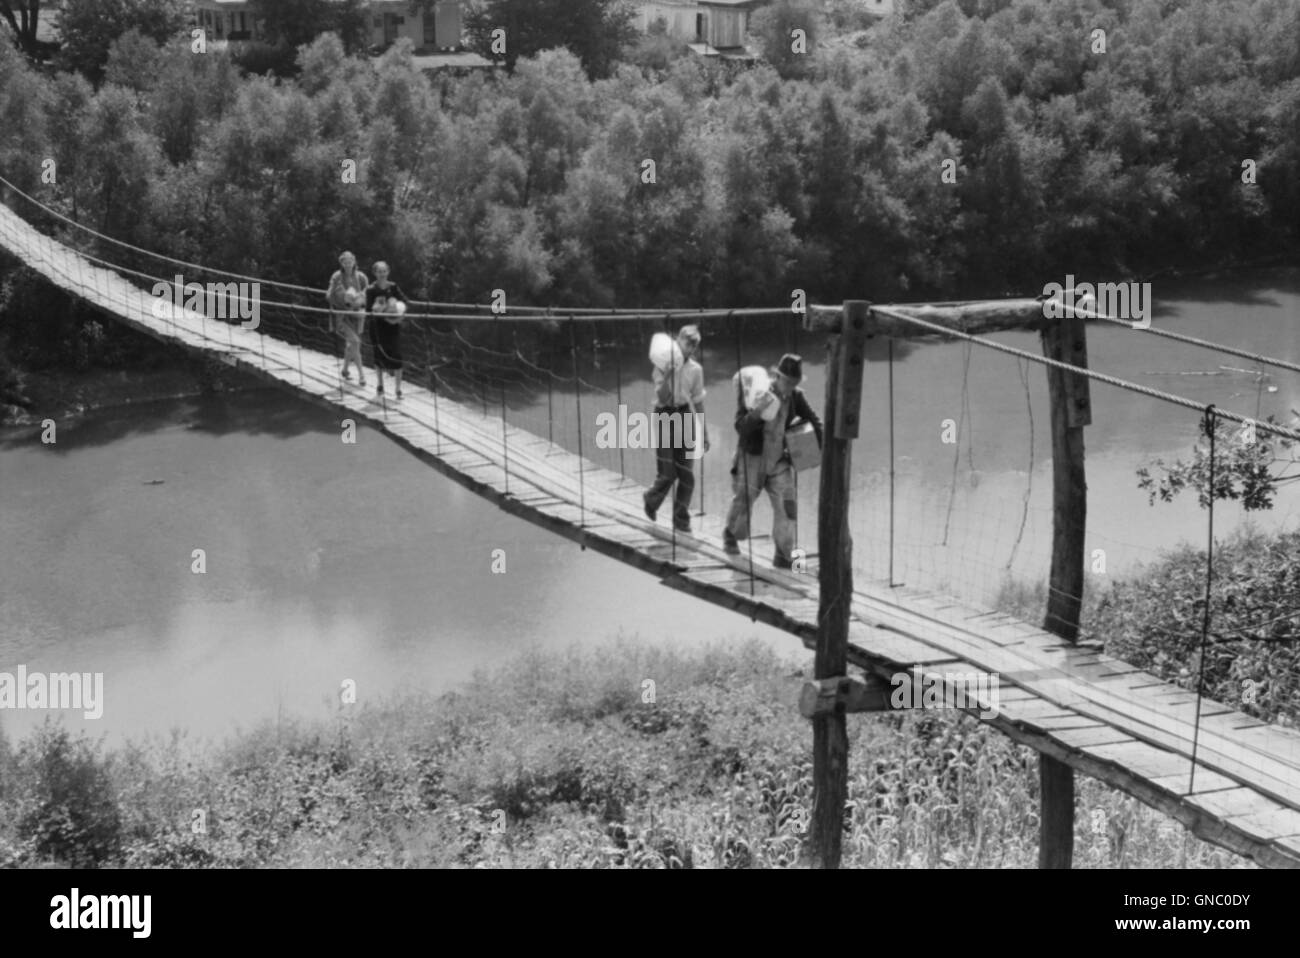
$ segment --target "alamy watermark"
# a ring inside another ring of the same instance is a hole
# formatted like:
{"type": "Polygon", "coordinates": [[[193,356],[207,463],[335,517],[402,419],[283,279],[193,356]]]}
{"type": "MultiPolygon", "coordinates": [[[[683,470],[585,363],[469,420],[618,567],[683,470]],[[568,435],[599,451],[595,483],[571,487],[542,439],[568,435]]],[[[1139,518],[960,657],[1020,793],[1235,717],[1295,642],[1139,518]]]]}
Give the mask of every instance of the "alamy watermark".
{"type": "Polygon", "coordinates": [[[1129,322],[1134,329],[1150,328],[1152,303],[1150,283],[1083,283],[1076,285],[1074,274],[1067,274],[1065,284],[1050,282],[1043,287],[1043,315],[1047,319],[1108,317],[1129,322]]]}
{"type": "Polygon", "coordinates": [[[169,320],[177,313],[182,313],[186,310],[201,313],[211,319],[240,320],[243,328],[253,330],[260,326],[260,282],[199,283],[195,282],[185,283],[182,275],[176,274],[172,283],[160,282],[154,284],[152,292],[154,299],[153,314],[156,319],[169,320]],[[175,313],[169,313],[168,304],[175,313]]]}
{"type": "Polygon", "coordinates": [[[890,677],[892,688],[890,703],[892,709],[935,709],[942,708],[965,709],[979,709],[979,718],[988,720],[999,715],[999,675],[991,673],[949,673],[926,672],[918,664],[909,671],[896,673],[890,677]]]}
{"type": "Polygon", "coordinates": [[[623,448],[628,449],[684,448],[686,459],[698,459],[703,455],[704,427],[704,414],[697,413],[629,411],[625,404],[620,404],[617,414],[607,411],[599,413],[596,417],[597,430],[596,445],[602,449],[623,448]]]}
{"type": "Polygon", "coordinates": [[[28,672],[26,665],[19,665],[15,673],[0,671],[0,709],[81,709],[86,720],[101,719],[103,712],[103,673],[58,673],[28,672]]]}

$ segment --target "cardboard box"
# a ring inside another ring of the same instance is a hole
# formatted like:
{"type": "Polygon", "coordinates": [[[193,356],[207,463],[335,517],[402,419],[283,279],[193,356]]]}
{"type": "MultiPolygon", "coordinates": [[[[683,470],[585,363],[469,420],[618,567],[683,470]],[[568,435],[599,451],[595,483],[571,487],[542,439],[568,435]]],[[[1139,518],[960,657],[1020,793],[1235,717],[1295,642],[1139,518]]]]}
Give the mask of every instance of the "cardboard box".
{"type": "Polygon", "coordinates": [[[796,471],[801,471],[819,466],[821,461],[821,453],[815,432],[811,423],[804,423],[790,429],[785,433],[786,445],[791,457],[792,463],[796,471]]]}

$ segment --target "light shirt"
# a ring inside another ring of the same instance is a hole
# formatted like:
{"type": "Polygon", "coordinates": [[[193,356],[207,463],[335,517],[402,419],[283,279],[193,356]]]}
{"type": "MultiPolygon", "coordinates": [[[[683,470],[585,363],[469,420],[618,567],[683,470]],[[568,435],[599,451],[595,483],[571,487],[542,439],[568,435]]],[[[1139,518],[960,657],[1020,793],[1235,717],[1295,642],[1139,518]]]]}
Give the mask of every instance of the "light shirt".
{"type": "Polygon", "coordinates": [[[674,371],[665,371],[655,366],[652,377],[656,393],[656,403],[666,383],[671,383],[672,389],[671,406],[685,406],[693,402],[698,409],[706,395],[702,366],[693,359],[688,359],[681,368],[674,371]]]}

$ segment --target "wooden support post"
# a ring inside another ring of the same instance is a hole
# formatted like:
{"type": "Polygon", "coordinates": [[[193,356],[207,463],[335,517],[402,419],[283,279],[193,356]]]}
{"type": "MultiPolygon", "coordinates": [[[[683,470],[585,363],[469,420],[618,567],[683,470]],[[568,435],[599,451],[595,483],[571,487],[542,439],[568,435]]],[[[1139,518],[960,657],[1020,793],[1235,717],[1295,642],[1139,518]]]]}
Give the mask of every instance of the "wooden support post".
{"type": "MultiPolygon", "coordinates": [[[[815,654],[814,679],[837,679],[846,675],[849,619],[852,595],[852,547],[848,523],[852,436],[856,435],[860,409],[847,404],[856,398],[860,403],[863,347],[871,305],[863,300],[845,302],[841,333],[830,336],[824,421],[827,426],[822,452],[818,530],[818,551],[820,556],[818,634],[815,654]]],[[[812,720],[814,793],[811,835],[813,863],[822,868],[839,868],[848,773],[848,747],[844,701],[837,701],[831,713],[815,715],[812,720]]]]}
{"type": "MultiPolygon", "coordinates": [[[[1077,640],[1084,576],[1086,509],[1083,427],[1091,421],[1087,378],[1049,367],[1048,378],[1051,412],[1053,475],[1053,544],[1048,597],[1044,628],[1070,642],[1077,640]]],[[[1069,766],[1040,752],[1040,779],[1041,801],[1039,868],[1071,868],[1072,859],[1074,804],[1074,773],[1069,766]]],[[[1058,320],[1042,328],[1043,351],[1047,358],[1087,367],[1085,324],[1081,317],[1058,320]]]]}
{"type": "MultiPolygon", "coordinates": [[[[1053,547],[1045,629],[1072,642],[1077,638],[1084,577],[1086,498],[1083,429],[1091,420],[1086,379],[1049,366],[1047,371],[1051,409],[1053,476],[1053,547]]],[[[1084,320],[1073,318],[1060,320],[1042,331],[1044,353],[1047,358],[1087,368],[1084,320]]]]}

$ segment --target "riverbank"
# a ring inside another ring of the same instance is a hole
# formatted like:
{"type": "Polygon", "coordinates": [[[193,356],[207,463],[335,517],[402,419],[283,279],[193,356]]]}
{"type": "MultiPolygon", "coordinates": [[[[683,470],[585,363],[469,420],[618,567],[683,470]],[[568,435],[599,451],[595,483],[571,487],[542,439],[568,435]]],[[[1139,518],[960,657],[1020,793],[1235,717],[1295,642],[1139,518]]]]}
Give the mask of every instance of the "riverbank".
{"type": "MultiPolygon", "coordinates": [[[[802,830],[812,794],[809,726],[796,709],[807,656],[780,656],[756,641],[671,653],[645,643],[619,642],[602,649],[520,654],[447,695],[340,705],[329,719],[266,724],[217,745],[178,735],[107,752],[48,727],[12,749],[0,741],[0,867],[59,863],[166,867],[788,867],[801,865],[802,830]]],[[[1037,853],[1038,777],[1036,755],[959,713],[933,711],[893,716],[860,716],[850,722],[848,867],[1034,867],[1037,853]]],[[[1079,778],[1075,861],[1078,867],[1238,867],[1249,863],[1191,837],[1172,821],[1091,779],[1079,778]]]]}
{"type": "Polygon", "coordinates": [[[37,427],[47,418],[63,424],[94,411],[163,400],[188,398],[215,392],[228,392],[254,387],[248,377],[235,373],[215,358],[197,358],[177,346],[161,343],[120,323],[106,321],[82,304],[72,302],[61,291],[45,286],[29,271],[15,271],[10,277],[11,286],[3,286],[7,275],[0,269],[0,388],[0,427],[37,427]]]}

